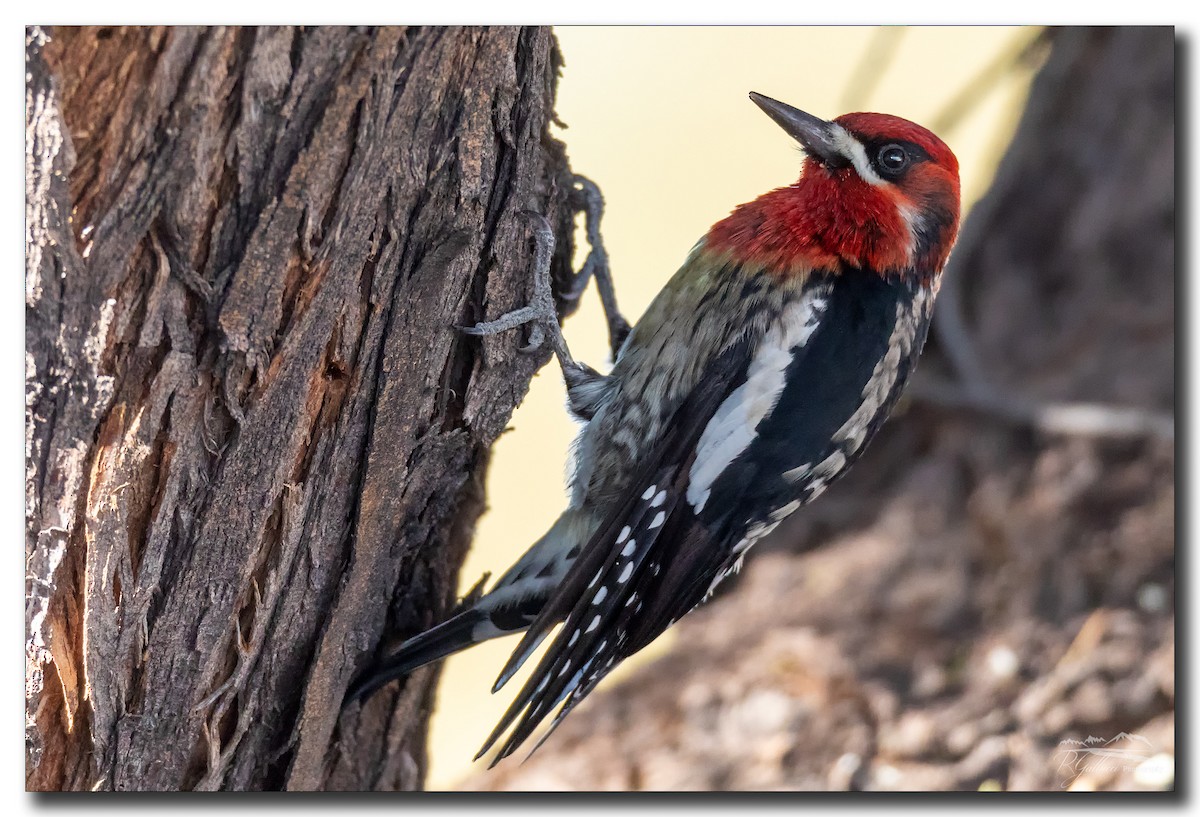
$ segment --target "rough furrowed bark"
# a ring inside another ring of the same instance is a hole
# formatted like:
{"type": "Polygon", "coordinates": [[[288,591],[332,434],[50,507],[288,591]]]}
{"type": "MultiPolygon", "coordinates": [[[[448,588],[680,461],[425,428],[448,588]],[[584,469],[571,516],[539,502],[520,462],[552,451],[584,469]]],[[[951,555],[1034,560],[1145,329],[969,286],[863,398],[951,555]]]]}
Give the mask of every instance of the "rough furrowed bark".
{"type": "Polygon", "coordinates": [[[548,136],[559,55],[548,29],[490,28],[94,28],[27,31],[27,786],[34,789],[415,788],[422,782],[424,735],[435,671],[424,671],[339,724],[339,701],[351,677],[391,632],[410,632],[435,622],[453,602],[458,569],[479,512],[488,451],[548,353],[520,354],[521,330],[480,342],[453,329],[522,305],[531,293],[532,246],[523,209],[546,213],[560,238],[555,275],[564,281],[571,250],[570,175],[561,145],[548,136]]]}

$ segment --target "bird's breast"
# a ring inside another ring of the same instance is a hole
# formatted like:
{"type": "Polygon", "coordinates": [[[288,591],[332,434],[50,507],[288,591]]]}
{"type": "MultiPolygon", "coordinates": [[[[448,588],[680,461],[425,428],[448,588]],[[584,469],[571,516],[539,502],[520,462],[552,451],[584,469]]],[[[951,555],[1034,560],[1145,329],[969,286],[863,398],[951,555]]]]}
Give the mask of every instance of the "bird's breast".
{"type": "Polygon", "coordinates": [[[784,281],[734,265],[707,264],[703,255],[695,253],[652,303],[634,329],[613,370],[610,389],[601,406],[577,439],[573,499],[576,506],[584,500],[603,505],[619,496],[636,465],[650,451],[685,398],[697,387],[708,365],[731,344],[744,337],[764,336],[803,290],[801,279],[784,281]]]}
{"type": "MultiPolygon", "coordinates": [[[[820,322],[802,346],[794,346],[771,410],[740,434],[745,443],[734,457],[722,456],[707,488],[706,503],[697,511],[715,523],[720,513],[752,542],[820,493],[854,463],[886,419],[912,373],[927,334],[933,299],[931,289],[910,279],[886,279],[867,271],[847,271],[837,277],[821,295],[820,322]]],[[[723,404],[716,417],[728,410],[723,404]]],[[[692,472],[699,473],[699,461],[692,472]]]]}

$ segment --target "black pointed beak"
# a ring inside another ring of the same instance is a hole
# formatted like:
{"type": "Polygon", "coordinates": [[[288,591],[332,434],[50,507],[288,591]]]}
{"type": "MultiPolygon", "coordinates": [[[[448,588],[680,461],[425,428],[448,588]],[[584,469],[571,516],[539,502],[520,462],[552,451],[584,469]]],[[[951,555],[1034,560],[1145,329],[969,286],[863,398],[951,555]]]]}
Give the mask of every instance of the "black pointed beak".
{"type": "Polygon", "coordinates": [[[838,148],[835,136],[836,125],[781,102],[751,91],[749,96],[759,107],[787,133],[799,142],[806,152],[827,166],[836,168],[850,164],[850,159],[838,148]]]}

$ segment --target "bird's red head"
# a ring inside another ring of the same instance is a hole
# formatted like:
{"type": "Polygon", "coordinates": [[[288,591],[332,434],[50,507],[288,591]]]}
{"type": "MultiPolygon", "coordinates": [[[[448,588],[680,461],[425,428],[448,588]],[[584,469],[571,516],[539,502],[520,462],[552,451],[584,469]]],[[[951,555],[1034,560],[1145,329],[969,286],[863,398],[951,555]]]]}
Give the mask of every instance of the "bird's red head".
{"type": "Polygon", "coordinates": [[[926,128],[896,116],[874,113],[849,113],[828,122],[754,93],[750,97],[805,148],[807,154],[799,180],[791,186],[775,190],[739,208],[712,228],[706,239],[707,250],[778,271],[839,270],[845,265],[873,270],[881,274],[900,273],[932,278],[939,274],[956,239],[959,225],[960,191],[957,159],[945,143],[926,128]]]}

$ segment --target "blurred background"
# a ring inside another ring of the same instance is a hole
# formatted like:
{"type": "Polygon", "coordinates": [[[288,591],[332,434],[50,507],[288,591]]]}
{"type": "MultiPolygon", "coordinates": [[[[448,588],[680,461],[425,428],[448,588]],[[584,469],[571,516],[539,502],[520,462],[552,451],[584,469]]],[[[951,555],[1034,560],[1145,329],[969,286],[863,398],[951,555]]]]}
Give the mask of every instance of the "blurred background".
{"type": "MultiPolygon", "coordinates": [[[[603,684],[529,763],[509,762],[489,773],[469,761],[510,700],[487,692],[515,641],[497,640],[446,661],[431,731],[429,788],[602,789],[902,788],[907,789],[1162,788],[1174,785],[1173,36],[1170,29],[1045,31],[1034,28],[559,27],[556,31],[565,62],[556,105],[571,165],[600,184],[608,204],[602,228],[623,311],[636,319],[707,228],[741,202],[796,179],[801,157],[793,142],[746,99],[752,89],[827,118],[855,109],[894,113],[929,126],[950,143],[961,163],[967,223],[939,303],[938,325],[911,394],[853,473],[756,549],[741,576],[603,684]],[[1063,741],[1093,737],[1133,753],[1125,764],[1093,764],[1063,741]]],[[[487,486],[488,507],[460,579],[464,593],[486,570],[498,575],[551,524],[565,503],[565,464],[573,435],[558,368],[544,367],[495,449],[487,486]]],[[[564,328],[576,358],[607,365],[606,333],[598,300],[591,290],[564,328]]]]}

